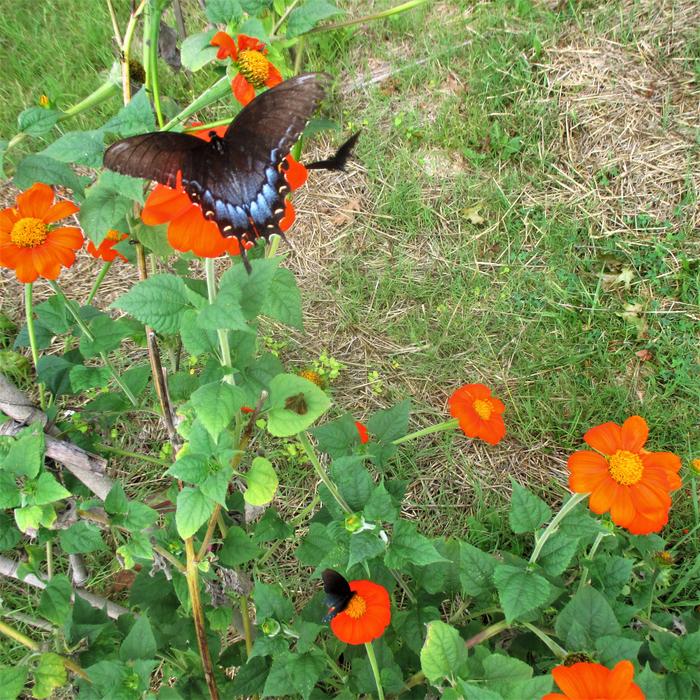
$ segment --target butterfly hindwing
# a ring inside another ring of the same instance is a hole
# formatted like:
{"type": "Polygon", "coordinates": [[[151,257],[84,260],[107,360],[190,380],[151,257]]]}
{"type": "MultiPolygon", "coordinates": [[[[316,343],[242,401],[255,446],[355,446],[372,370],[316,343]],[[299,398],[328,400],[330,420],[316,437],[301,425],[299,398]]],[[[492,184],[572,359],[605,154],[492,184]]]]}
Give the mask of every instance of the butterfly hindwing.
{"type": "Polygon", "coordinates": [[[323,617],[323,622],[327,622],[337,615],[345,610],[355,594],[350,588],[349,584],[343,576],[334,570],[327,569],[322,572],[322,577],[324,585],[324,591],[326,595],[326,603],[329,608],[327,615],[323,617]]]}

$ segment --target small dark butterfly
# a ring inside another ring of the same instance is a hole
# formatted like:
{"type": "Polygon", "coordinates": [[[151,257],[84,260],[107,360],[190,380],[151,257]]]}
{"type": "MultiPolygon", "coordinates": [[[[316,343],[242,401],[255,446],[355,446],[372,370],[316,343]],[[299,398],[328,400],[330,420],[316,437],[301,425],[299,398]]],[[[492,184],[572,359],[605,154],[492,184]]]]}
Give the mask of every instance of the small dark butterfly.
{"type": "Polygon", "coordinates": [[[322,572],[322,577],[324,585],[324,591],[326,595],[326,603],[329,607],[328,612],[323,619],[324,622],[328,622],[338,614],[345,610],[355,594],[350,588],[349,584],[343,576],[334,570],[327,569],[322,572]]]}
{"type": "Polygon", "coordinates": [[[290,397],[285,400],[285,409],[290,410],[300,415],[305,415],[308,410],[308,406],[305,397],[303,393],[300,393],[290,397]]]}
{"type": "MultiPolygon", "coordinates": [[[[254,241],[261,236],[267,241],[272,234],[282,235],[279,224],[285,213],[284,200],[290,189],[284,178],[285,159],[323,98],[329,81],[325,74],[309,73],[287,80],[257,96],[233,120],[222,138],[212,131],[208,142],[188,134],[171,132],[153,132],[121,140],[109,147],[104,156],[105,167],[127,175],[154,180],[170,187],[181,184],[190,199],[201,207],[206,218],[215,222],[224,237],[235,236],[241,244],[254,241]]],[[[342,169],[356,139],[356,135],[338,151],[336,166],[330,160],[311,164],[312,169],[320,167],[342,169]]],[[[241,246],[243,261],[250,272],[243,244],[241,246]]]]}

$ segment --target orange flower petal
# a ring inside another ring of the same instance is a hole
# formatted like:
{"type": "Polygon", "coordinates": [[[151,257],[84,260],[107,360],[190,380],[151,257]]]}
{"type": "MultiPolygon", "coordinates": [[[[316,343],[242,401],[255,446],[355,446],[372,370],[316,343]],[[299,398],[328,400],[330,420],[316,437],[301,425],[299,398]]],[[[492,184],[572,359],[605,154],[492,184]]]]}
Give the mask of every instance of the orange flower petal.
{"type": "Polygon", "coordinates": [[[606,455],[611,455],[621,448],[622,440],[620,427],[616,424],[612,422],[608,422],[590,429],[584,434],[584,441],[593,448],[606,455]]]}
{"type": "Polygon", "coordinates": [[[290,155],[285,158],[287,168],[282,170],[285,179],[291,190],[293,191],[299,188],[308,180],[308,172],[304,166],[290,155]]]}
{"type": "MultiPolygon", "coordinates": [[[[53,280],[57,279],[61,270],[61,261],[53,253],[50,247],[46,246],[39,246],[33,250],[32,254],[34,266],[40,276],[46,279],[53,280]]],[[[72,258],[68,266],[72,265],[75,258],[74,254],[70,251],[66,251],[72,258]]]]}
{"type": "Polygon", "coordinates": [[[618,486],[617,491],[610,508],[610,514],[613,522],[622,527],[624,527],[635,518],[636,513],[629,487],[622,486],[618,486]]]}
{"type": "Polygon", "coordinates": [[[570,472],[569,485],[572,491],[579,493],[592,493],[601,483],[601,482],[609,477],[608,464],[606,459],[601,455],[591,451],[586,450],[576,452],[569,457],[568,462],[568,468],[570,472]]]}
{"type": "Polygon", "coordinates": [[[241,105],[245,106],[255,98],[255,89],[245,78],[240,72],[234,78],[231,84],[233,95],[238,100],[241,105]]]}
{"type": "Polygon", "coordinates": [[[10,234],[13,227],[17,220],[20,218],[15,210],[11,208],[0,210],[0,233],[10,234]]]}
{"type": "Polygon", "coordinates": [[[232,37],[225,32],[220,31],[215,34],[211,40],[211,45],[218,46],[217,57],[218,59],[222,60],[226,58],[230,58],[234,61],[236,61],[238,57],[238,51],[235,43],[232,37]]]}
{"type": "Polygon", "coordinates": [[[495,413],[501,414],[505,412],[506,408],[504,403],[500,400],[492,396],[489,400],[495,413]]]}
{"type": "Polygon", "coordinates": [[[655,532],[659,532],[668,522],[669,510],[665,510],[647,514],[637,513],[634,519],[624,527],[632,534],[639,535],[651,534],[655,532]]]}
{"type": "Polygon", "coordinates": [[[671,505],[671,499],[667,492],[657,485],[652,482],[646,481],[642,481],[629,488],[636,512],[645,513],[668,509],[671,505]]]}
{"type": "Polygon", "coordinates": [[[269,61],[268,77],[264,84],[268,87],[273,87],[283,82],[282,76],[276,67],[269,61]]]}
{"type": "Polygon", "coordinates": [[[265,52],[265,44],[258,39],[244,34],[238,34],[237,39],[238,48],[240,51],[247,50],[253,50],[265,52]]]}
{"type": "Polygon", "coordinates": [[[144,208],[141,214],[142,221],[148,225],[159,225],[175,219],[180,216],[193,205],[184,191],[168,187],[158,184],[150,193],[145,203],[144,208]]]}
{"type": "Polygon", "coordinates": [[[49,186],[43,183],[34,183],[29,189],[17,196],[16,200],[18,208],[22,217],[30,217],[43,220],[53,201],[54,197],[53,189],[49,186]]]}
{"type": "Polygon", "coordinates": [[[331,629],[340,640],[350,644],[363,644],[382,636],[391,619],[390,602],[388,591],[382,586],[366,580],[349,581],[350,588],[365,600],[366,607],[365,611],[359,618],[352,618],[344,612],[337,614],[331,621],[331,629]]]}
{"type": "Polygon", "coordinates": [[[27,283],[34,282],[38,276],[38,272],[35,268],[32,255],[21,254],[17,259],[15,268],[15,272],[18,280],[23,283],[27,283]]]}
{"type": "Polygon", "coordinates": [[[634,453],[638,453],[643,447],[648,437],[648,425],[642,417],[634,415],[626,419],[621,428],[621,448],[634,453]]]}
{"type": "Polygon", "coordinates": [[[80,229],[73,227],[59,227],[50,231],[44,245],[49,244],[53,246],[62,246],[76,251],[82,247],[84,240],[80,229]]]}
{"type": "Polygon", "coordinates": [[[22,253],[22,249],[11,243],[4,244],[0,243],[0,266],[6,267],[14,270],[22,253]]]}
{"type": "Polygon", "coordinates": [[[506,429],[502,416],[495,414],[487,421],[482,420],[478,437],[493,445],[497,444],[506,435],[506,429]]]}
{"type": "Polygon", "coordinates": [[[53,223],[69,216],[79,211],[79,207],[75,204],[67,200],[61,200],[49,208],[43,218],[44,223],[53,223]]]}
{"type": "Polygon", "coordinates": [[[680,470],[681,464],[681,460],[676,454],[668,452],[649,452],[641,454],[642,463],[646,466],[657,466],[676,474],[680,470]]]}
{"type": "Polygon", "coordinates": [[[599,514],[607,512],[610,508],[617,494],[617,484],[612,479],[608,478],[601,482],[595,490],[591,494],[589,501],[589,507],[594,513],[599,514]]]}

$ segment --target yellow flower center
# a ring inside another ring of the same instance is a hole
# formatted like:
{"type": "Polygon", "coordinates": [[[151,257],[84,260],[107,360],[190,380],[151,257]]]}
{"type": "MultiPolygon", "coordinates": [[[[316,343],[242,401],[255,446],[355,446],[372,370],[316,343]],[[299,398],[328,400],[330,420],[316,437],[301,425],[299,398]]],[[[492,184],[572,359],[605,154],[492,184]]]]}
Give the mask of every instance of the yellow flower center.
{"type": "Polygon", "coordinates": [[[355,619],[362,617],[365,613],[367,608],[366,601],[362,597],[357,594],[355,594],[348,605],[344,612],[352,618],[355,619]]]}
{"type": "Polygon", "coordinates": [[[320,374],[315,371],[310,369],[306,369],[299,372],[299,376],[308,380],[312,382],[321,388],[325,387],[323,379],[320,374]]]}
{"type": "Polygon", "coordinates": [[[239,52],[238,59],[238,67],[240,72],[250,84],[257,88],[264,86],[269,74],[269,62],[261,52],[251,49],[247,49],[239,52]]]}
{"type": "Polygon", "coordinates": [[[493,412],[493,408],[491,403],[489,401],[481,399],[477,399],[473,404],[474,409],[481,419],[488,420],[493,412]]]}
{"type": "Polygon", "coordinates": [[[116,241],[120,241],[124,234],[116,230],[110,229],[105,237],[105,240],[116,241]]]}
{"type": "Polygon", "coordinates": [[[10,238],[13,244],[22,248],[34,248],[44,243],[47,238],[49,230],[47,225],[39,219],[31,217],[27,217],[21,219],[14,224],[10,234],[10,238]]]}
{"type": "Polygon", "coordinates": [[[624,450],[619,450],[608,458],[610,476],[618,483],[622,485],[629,486],[635,484],[641,480],[644,468],[641,458],[637,454],[624,450]]]}

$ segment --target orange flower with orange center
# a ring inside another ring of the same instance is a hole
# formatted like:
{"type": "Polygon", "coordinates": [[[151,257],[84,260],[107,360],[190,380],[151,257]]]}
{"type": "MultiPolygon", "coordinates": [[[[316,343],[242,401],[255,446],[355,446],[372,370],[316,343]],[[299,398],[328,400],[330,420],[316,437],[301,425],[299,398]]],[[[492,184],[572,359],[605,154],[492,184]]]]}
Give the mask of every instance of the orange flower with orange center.
{"type": "Polygon", "coordinates": [[[365,425],[359,421],[355,421],[355,425],[357,429],[359,435],[360,443],[365,445],[369,440],[369,436],[368,431],[365,425]]]}
{"type": "Polygon", "coordinates": [[[330,622],[331,629],[337,638],[346,643],[355,645],[367,643],[382,636],[391,619],[390,600],[388,590],[380,585],[367,580],[349,581],[350,589],[355,593],[345,609],[333,617],[330,622]]]}
{"type": "Polygon", "coordinates": [[[229,58],[236,64],[238,71],[231,85],[234,96],[245,107],[255,96],[255,91],[265,86],[272,87],[282,82],[282,76],[274,65],[266,58],[267,50],[264,43],[255,38],[240,33],[235,41],[231,36],[224,32],[217,32],[211,40],[211,44],[218,47],[217,58],[221,60],[229,58]]]}
{"type": "MultiPolygon", "coordinates": [[[[224,237],[215,222],[205,218],[200,205],[192,202],[180,183],[178,173],[178,183],[174,189],[158,183],[148,196],[141,214],[142,221],[148,225],[156,225],[168,223],[167,235],[170,246],[181,252],[191,252],[199,257],[208,258],[216,258],[225,254],[240,255],[240,245],[235,237],[224,237]]],[[[306,168],[288,155],[280,167],[291,192],[306,182],[307,174],[306,168]]],[[[286,199],[284,215],[278,225],[283,232],[289,230],[295,219],[295,211],[290,201],[286,199]]],[[[207,129],[192,134],[208,141],[212,130],[222,138],[228,127],[224,126],[214,130],[207,129]]],[[[250,248],[255,244],[251,242],[245,248],[250,248]]]]}
{"type": "Polygon", "coordinates": [[[451,415],[458,420],[459,426],[466,435],[471,438],[480,438],[491,444],[496,444],[505,436],[506,430],[502,415],[506,409],[503,402],[491,395],[491,390],[483,384],[478,383],[465,385],[457,389],[448,400],[448,404],[451,415]]]}
{"type": "Polygon", "coordinates": [[[128,238],[128,234],[110,229],[102,242],[96,247],[92,241],[88,241],[87,252],[94,257],[104,260],[106,262],[112,262],[118,257],[126,262],[127,258],[122,254],[116,250],[114,250],[114,246],[118,243],[128,238]]]}
{"type": "Polygon", "coordinates": [[[639,686],[633,682],[634,666],[629,660],[620,661],[612,670],[596,663],[579,662],[569,666],[562,665],[554,668],[552,672],[555,681],[562,693],[547,693],[541,700],[645,700],[645,696],[639,686]]]}
{"type": "Polygon", "coordinates": [[[77,212],[79,208],[72,202],[65,200],[54,203],[54,189],[43,183],[37,183],[16,197],[16,207],[0,210],[0,266],[14,270],[18,280],[23,283],[32,283],[40,276],[50,280],[57,280],[62,267],[69,268],[75,261],[75,252],[83,245],[83,237],[79,228],[62,226],[52,228],[52,224],[77,212]]]}
{"type": "Polygon", "coordinates": [[[614,523],[629,530],[633,534],[646,534],[659,531],[667,522],[671,503],[670,492],[682,486],[678,474],[681,464],[679,457],[671,452],[649,452],[643,448],[649,434],[646,421],[638,416],[631,416],[621,426],[611,422],[594,427],[585,433],[584,441],[597,452],[586,450],[576,452],[569,457],[568,466],[570,472],[569,485],[572,491],[580,493],[590,493],[589,506],[594,513],[601,514],[609,511],[614,523]]]}

